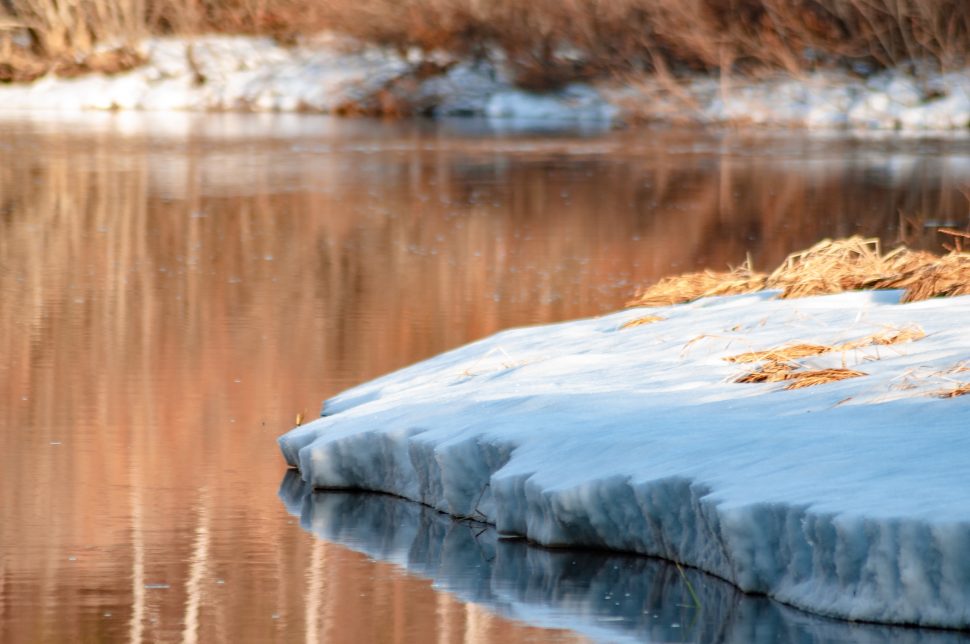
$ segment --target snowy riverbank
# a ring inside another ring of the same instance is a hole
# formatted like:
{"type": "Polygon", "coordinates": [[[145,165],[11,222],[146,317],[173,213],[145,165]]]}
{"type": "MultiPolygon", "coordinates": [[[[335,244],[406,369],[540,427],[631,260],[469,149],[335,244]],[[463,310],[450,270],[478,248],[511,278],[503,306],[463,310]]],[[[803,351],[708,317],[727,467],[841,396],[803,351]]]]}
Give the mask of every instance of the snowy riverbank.
{"type": "Polygon", "coordinates": [[[970,628],[970,506],[964,457],[970,447],[970,396],[958,396],[970,382],[969,296],[899,304],[900,291],[859,292],[780,301],[769,291],[651,309],[631,309],[600,318],[507,331],[346,391],[324,405],[325,416],[280,438],[284,455],[313,486],[378,490],[400,495],[458,516],[474,517],[547,546],[585,545],[655,555],[699,567],[739,586],[821,614],[857,620],[970,628]],[[735,379],[759,370],[757,355],[739,356],[795,343],[829,349],[796,359],[802,371],[853,370],[855,377],[791,390],[792,381],[742,384],[735,379]]]}
{"type": "Polygon", "coordinates": [[[852,127],[871,129],[966,129],[970,124],[970,70],[915,79],[901,73],[880,73],[865,79],[834,73],[760,80],[697,78],[672,84],[651,77],[596,85],[574,84],[558,92],[535,94],[514,88],[498,54],[489,61],[456,60],[444,55],[429,57],[360,44],[326,35],[294,47],[284,47],[267,38],[208,36],[189,39],[149,39],[141,45],[146,65],[114,76],[95,74],[69,79],[48,76],[29,84],[0,86],[0,110],[89,110],[308,111],[328,113],[418,113],[439,115],[482,115],[497,119],[592,122],[598,123],[637,119],[710,123],[736,122],[815,128],[852,127]]]}

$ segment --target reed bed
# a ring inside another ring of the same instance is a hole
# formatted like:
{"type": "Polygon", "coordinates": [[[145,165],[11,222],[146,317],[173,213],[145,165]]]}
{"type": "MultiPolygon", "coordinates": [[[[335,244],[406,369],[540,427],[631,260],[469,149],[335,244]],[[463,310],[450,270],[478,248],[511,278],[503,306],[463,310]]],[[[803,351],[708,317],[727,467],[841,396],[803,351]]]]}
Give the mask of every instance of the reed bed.
{"type": "MultiPolygon", "coordinates": [[[[106,43],[131,43],[146,34],[186,34],[204,32],[269,34],[286,41],[326,29],[346,34],[367,42],[405,50],[442,51],[473,57],[500,51],[519,85],[539,90],[599,76],[650,73],[669,79],[695,73],[752,75],[779,72],[799,75],[823,68],[870,70],[906,66],[912,69],[958,69],[970,61],[970,4],[963,0],[721,0],[558,0],[328,0],[219,0],[6,0],[0,3],[0,45],[14,30],[30,39],[28,50],[37,56],[32,62],[79,60],[106,43]]],[[[23,57],[3,59],[0,46],[0,65],[16,66],[23,57]]]]}
{"type": "Polygon", "coordinates": [[[942,256],[926,251],[915,251],[902,246],[883,254],[878,239],[855,236],[846,239],[832,240],[826,239],[806,250],[790,254],[781,265],[767,276],[753,271],[748,263],[734,271],[719,273],[708,271],[664,278],[655,284],[639,291],[627,306],[663,306],[692,301],[706,296],[750,293],[763,290],[780,290],[779,298],[784,299],[868,289],[904,289],[901,302],[913,302],[931,298],[970,294],[970,254],[956,249],[942,256]]]}

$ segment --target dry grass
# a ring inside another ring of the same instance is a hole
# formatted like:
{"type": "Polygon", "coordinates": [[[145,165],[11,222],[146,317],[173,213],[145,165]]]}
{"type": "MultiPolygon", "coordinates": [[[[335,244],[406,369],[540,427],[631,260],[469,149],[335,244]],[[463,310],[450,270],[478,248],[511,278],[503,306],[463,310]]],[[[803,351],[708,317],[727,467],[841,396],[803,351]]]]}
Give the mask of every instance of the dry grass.
{"type": "Polygon", "coordinates": [[[882,275],[881,257],[878,240],[852,237],[840,240],[824,240],[807,250],[791,254],[766,280],[765,288],[782,289],[782,299],[829,293],[834,293],[860,288],[875,275],[882,275]]]}
{"type": "Polygon", "coordinates": [[[778,362],[789,363],[799,358],[821,355],[833,350],[833,347],[813,344],[793,344],[763,351],[749,352],[727,357],[723,360],[734,363],[751,363],[766,360],[778,362]]]}
{"type": "Polygon", "coordinates": [[[917,325],[910,325],[900,328],[892,328],[885,331],[869,335],[856,340],[834,345],[824,345],[804,343],[788,344],[766,350],[748,352],[722,358],[727,362],[742,364],[765,362],[765,366],[757,371],[744,375],[736,382],[758,382],[784,380],[778,374],[798,368],[798,359],[834,352],[855,350],[871,346],[887,346],[914,341],[925,337],[925,332],[917,325]]]}
{"type": "Polygon", "coordinates": [[[733,382],[740,383],[754,383],[777,382],[791,380],[798,367],[796,363],[788,362],[784,362],[777,360],[770,360],[752,371],[742,375],[733,380],[733,382]]]}
{"type": "Polygon", "coordinates": [[[791,390],[803,388],[867,375],[866,373],[845,368],[831,368],[827,369],[797,372],[792,373],[791,382],[784,387],[785,390],[791,390]]]}
{"type": "Polygon", "coordinates": [[[874,69],[916,60],[932,62],[939,68],[957,67],[966,62],[970,40],[970,3],[960,0],[663,0],[530,0],[358,0],[354,2],[331,2],[322,9],[325,20],[336,28],[369,41],[473,53],[494,45],[505,51],[521,85],[543,87],[603,73],[646,70],[676,74],[687,70],[752,73],[764,70],[781,70],[798,74],[823,66],[861,63],[874,69]]]}
{"type": "MultiPolygon", "coordinates": [[[[29,35],[32,50],[38,57],[83,58],[96,42],[130,42],[144,33],[191,33],[203,31],[270,34],[284,40],[328,28],[374,43],[405,49],[442,50],[473,57],[500,49],[519,85],[542,89],[596,76],[647,72],[673,77],[692,71],[721,73],[722,77],[778,71],[800,74],[822,67],[861,65],[872,70],[920,61],[920,65],[940,69],[959,68],[970,60],[970,4],[964,0],[611,0],[359,0],[220,0],[6,0],[0,4],[0,42],[7,23],[29,35]]],[[[12,56],[0,65],[17,63],[12,56]]]]}
{"type": "Polygon", "coordinates": [[[931,298],[970,294],[970,253],[954,250],[944,256],[899,247],[885,254],[881,253],[879,240],[856,237],[837,240],[824,240],[809,249],[791,254],[777,269],[767,276],[750,271],[747,265],[734,271],[725,273],[704,272],[664,278],[655,284],[639,291],[626,306],[660,306],[691,301],[706,296],[755,292],[766,289],[780,289],[782,299],[866,289],[905,289],[901,302],[912,302],[931,298]]]}
{"type": "Polygon", "coordinates": [[[756,383],[789,382],[783,389],[788,390],[798,389],[866,375],[866,373],[845,368],[836,368],[800,371],[797,363],[774,359],[770,359],[756,369],[740,376],[733,381],[737,383],[756,383]]]}
{"type": "Polygon", "coordinates": [[[621,330],[651,324],[665,320],[665,317],[653,315],[648,315],[646,316],[642,316],[626,322],[619,327],[621,330]]]}
{"type": "Polygon", "coordinates": [[[710,271],[699,272],[664,278],[648,288],[638,291],[634,298],[627,303],[627,307],[648,306],[664,306],[686,302],[708,296],[742,294],[756,292],[765,288],[765,275],[751,270],[749,264],[746,263],[740,267],[729,272],[718,273],[710,271]]]}
{"type": "Polygon", "coordinates": [[[952,398],[970,394],[970,383],[957,385],[949,389],[946,389],[935,392],[931,395],[938,398],[952,398]]]}
{"type": "Polygon", "coordinates": [[[867,375],[863,372],[853,370],[844,367],[808,370],[803,370],[798,360],[803,358],[816,356],[836,351],[847,351],[872,346],[888,346],[917,340],[925,336],[925,332],[917,325],[909,325],[869,335],[857,340],[835,345],[825,345],[802,343],[789,344],[767,350],[743,353],[723,358],[727,362],[743,364],[757,362],[763,362],[757,368],[741,375],[732,381],[739,383],[790,382],[783,388],[787,390],[797,389],[835,381],[867,375]]]}
{"type": "Polygon", "coordinates": [[[857,340],[844,343],[833,348],[834,350],[847,351],[875,345],[880,346],[886,346],[910,342],[921,339],[926,335],[922,328],[918,325],[908,325],[901,328],[894,328],[883,332],[870,335],[857,340]]]}
{"type": "Polygon", "coordinates": [[[936,297],[956,296],[970,294],[970,253],[952,252],[907,272],[901,273],[896,277],[884,280],[877,285],[878,288],[904,288],[906,291],[901,301],[906,302],[918,301],[936,297]]]}

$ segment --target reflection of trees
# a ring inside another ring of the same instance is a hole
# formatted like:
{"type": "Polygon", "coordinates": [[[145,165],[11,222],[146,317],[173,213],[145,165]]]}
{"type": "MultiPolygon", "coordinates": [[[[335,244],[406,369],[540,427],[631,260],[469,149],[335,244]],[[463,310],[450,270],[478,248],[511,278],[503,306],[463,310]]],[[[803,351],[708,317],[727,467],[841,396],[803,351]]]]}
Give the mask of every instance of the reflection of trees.
{"type": "MultiPolygon", "coordinates": [[[[305,614],[306,566],[317,547],[284,522],[274,496],[280,467],[271,441],[300,410],[345,387],[507,326],[595,314],[620,306],[637,285],[683,270],[740,263],[748,251],[763,269],[823,237],[859,232],[892,241],[899,212],[941,217],[967,210],[956,189],[967,177],[922,157],[903,170],[847,147],[818,164],[801,159],[819,151],[794,147],[780,161],[731,152],[735,144],[700,136],[714,153],[674,152],[694,139],[654,133],[655,142],[622,132],[606,138],[610,154],[577,157],[568,142],[527,141],[493,149],[481,141],[419,141],[377,154],[348,148],[309,156],[228,142],[214,151],[198,145],[152,152],[140,143],[106,136],[70,138],[11,135],[0,153],[0,387],[3,398],[0,546],[25,555],[0,561],[0,610],[8,617],[9,579],[43,601],[48,627],[70,633],[103,628],[100,601],[134,633],[183,632],[185,612],[199,617],[198,639],[205,642],[247,627],[271,639],[276,627],[265,617],[280,611],[293,621],[305,614]],[[144,591],[144,583],[169,582],[165,592],[144,591]],[[218,576],[229,590],[219,596],[211,585],[218,576]],[[84,589],[93,585],[105,591],[94,599],[84,589]],[[132,587],[144,597],[132,610],[132,587]]],[[[318,583],[323,614],[350,621],[362,636],[378,635],[397,624],[361,614],[355,593],[335,593],[362,563],[355,555],[328,549],[326,577],[318,583]]],[[[397,621],[414,601],[443,602],[418,581],[356,580],[397,621]]],[[[488,621],[449,601],[437,608],[457,634],[488,621]]],[[[12,639],[36,639],[29,630],[12,634],[12,639]]],[[[913,240],[920,246],[934,243],[925,233],[913,240]]]]}

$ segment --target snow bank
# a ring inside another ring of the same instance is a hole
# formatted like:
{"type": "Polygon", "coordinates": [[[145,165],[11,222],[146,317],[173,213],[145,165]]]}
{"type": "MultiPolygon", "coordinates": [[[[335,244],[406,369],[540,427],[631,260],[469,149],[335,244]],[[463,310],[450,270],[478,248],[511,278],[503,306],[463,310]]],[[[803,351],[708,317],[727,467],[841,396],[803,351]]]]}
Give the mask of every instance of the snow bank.
{"type": "Polygon", "coordinates": [[[363,45],[344,38],[324,36],[297,47],[284,47],[267,38],[236,36],[208,36],[193,38],[153,38],[142,45],[147,64],[130,72],[109,76],[94,74],[72,79],[49,76],[30,84],[0,86],[0,110],[76,110],[309,111],[328,113],[376,103],[384,92],[397,93],[403,102],[438,115],[489,115],[495,118],[590,120],[609,118],[612,110],[594,90],[585,86],[541,96],[515,91],[502,71],[488,64],[444,58],[436,62],[444,72],[420,81],[414,74],[426,60],[416,56],[403,56],[394,49],[363,45]]]}
{"type": "Polygon", "coordinates": [[[970,380],[969,296],[898,305],[899,292],[883,291],[777,301],[770,292],[705,300],[649,311],[666,319],[653,324],[620,328],[646,311],[632,309],[596,319],[507,331],[349,390],[324,404],[324,417],[279,438],[284,457],[313,487],[367,489],[400,495],[456,516],[475,517],[546,546],[589,546],[655,555],[701,568],[751,592],[759,592],[807,610],[848,619],[959,628],[970,628],[970,494],[965,455],[970,452],[970,396],[942,399],[933,396],[970,380]],[[731,381],[753,366],[726,362],[723,357],[795,342],[833,345],[916,324],[927,336],[907,344],[867,346],[804,359],[809,367],[849,367],[866,376],[790,391],[782,383],[740,384],[731,381]]]}
{"type": "Polygon", "coordinates": [[[863,79],[829,71],[796,79],[786,76],[754,82],[741,79],[680,78],[675,92],[670,83],[648,76],[619,86],[576,84],[555,92],[536,94],[515,88],[501,55],[497,53],[489,60],[462,60],[440,54],[428,57],[324,35],[295,47],[284,47],[267,38],[228,36],[147,39],[142,47],[147,65],[112,77],[96,74],[70,79],[46,77],[29,84],[0,86],[0,110],[148,110],[328,112],[405,108],[437,115],[483,115],[493,119],[590,123],[636,117],[657,120],[688,120],[705,123],[739,122],[819,128],[855,127],[868,129],[949,130],[970,128],[970,70],[926,76],[919,81],[901,72],[886,72],[863,79]],[[428,62],[441,71],[428,75],[428,62]]]}
{"type": "Polygon", "coordinates": [[[659,559],[591,551],[535,549],[518,540],[499,539],[496,531],[476,522],[458,522],[424,506],[385,495],[331,492],[314,494],[294,470],[288,471],[280,488],[280,497],[304,528],[325,539],[365,554],[374,559],[395,564],[411,574],[432,580],[435,587],[508,618],[543,627],[574,630],[594,640],[617,642],[733,642],[751,644],[846,642],[947,644],[966,641],[965,635],[959,632],[856,624],[809,615],[759,595],[744,595],[725,582],[694,569],[679,570],[659,559]],[[686,579],[701,603],[695,606],[686,579]]]}

